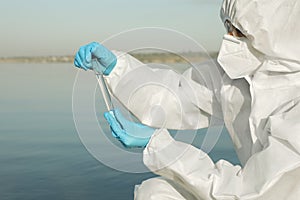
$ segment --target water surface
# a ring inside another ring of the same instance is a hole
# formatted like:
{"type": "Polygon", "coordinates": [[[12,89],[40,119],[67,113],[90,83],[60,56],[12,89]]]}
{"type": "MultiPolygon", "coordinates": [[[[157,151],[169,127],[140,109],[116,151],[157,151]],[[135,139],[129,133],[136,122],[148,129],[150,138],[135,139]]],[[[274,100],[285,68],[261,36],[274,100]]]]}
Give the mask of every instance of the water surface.
{"type": "MultiPolygon", "coordinates": [[[[121,172],[107,167],[90,155],[81,142],[77,134],[73,120],[72,111],[72,88],[77,70],[73,68],[71,64],[0,64],[0,90],[1,94],[0,105],[0,199],[4,200],[23,199],[21,200],[48,199],[84,199],[88,200],[97,199],[133,199],[133,186],[154,175],[150,173],[134,174],[121,172]]],[[[238,164],[238,162],[228,135],[224,131],[218,143],[210,154],[215,161],[224,158],[238,164]]],[[[194,142],[196,146],[200,145],[205,134],[203,129],[194,142]]]]}

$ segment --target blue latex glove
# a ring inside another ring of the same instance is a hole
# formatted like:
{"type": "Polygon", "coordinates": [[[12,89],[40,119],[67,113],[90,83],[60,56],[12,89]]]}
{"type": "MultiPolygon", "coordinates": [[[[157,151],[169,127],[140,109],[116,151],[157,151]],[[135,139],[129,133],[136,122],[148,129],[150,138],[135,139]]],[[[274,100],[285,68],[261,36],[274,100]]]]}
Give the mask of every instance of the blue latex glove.
{"type": "Polygon", "coordinates": [[[123,117],[119,110],[114,110],[112,111],[106,112],[105,111],[104,116],[110,125],[112,132],[113,136],[117,138],[127,147],[145,147],[148,143],[152,134],[154,133],[155,129],[152,128],[142,124],[129,121],[123,117]]]}
{"type": "Polygon", "coordinates": [[[116,56],[109,50],[102,45],[96,42],[92,42],[92,43],[85,45],[81,47],[80,48],[77,53],[74,60],[74,65],[79,68],[81,68],[85,70],[96,70],[96,71],[105,75],[109,75],[109,74],[113,69],[116,64],[117,60],[116,56]],[[96,65],[97,69],[93,69],[92,60],[95,56],[101,65],[96,65]]]}

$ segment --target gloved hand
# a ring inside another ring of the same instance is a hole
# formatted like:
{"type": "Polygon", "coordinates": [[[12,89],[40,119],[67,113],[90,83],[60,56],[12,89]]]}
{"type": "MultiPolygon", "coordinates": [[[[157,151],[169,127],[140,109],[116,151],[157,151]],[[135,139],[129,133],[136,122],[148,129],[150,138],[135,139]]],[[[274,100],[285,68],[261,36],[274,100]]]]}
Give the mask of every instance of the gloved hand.
{"type": "Polygon", "coordinates": [[[109,74],[113,69],[116,64],[117,60],[116,56],[109,50],[102,45],[96,42],[92,42],[92,43],[82,46],[77,53],[74,60],[74,65],[79,68],[86,70],[90,69],[91,70],[95,70],[100,73],[102,73],[105,75],[109,75],[109,74]],[[97,58],[98,62],[99,61],[100,65],[96,65],[97,69],[92,68],[96,66],[92,64],[92,59],[93,57],[97,58]]]}
{"type": "Polygon", "coordinates": [[[112,132],[113,136],[117,138],[127,147],[145,147],[148,143],[152,134],[154,133],[155,129],[152,128],[142,124],[129,121],[123,117],[119,110],[111,110],[113,111],[106,112],[105,111],[104,116],[110,125],[112,132]]]}

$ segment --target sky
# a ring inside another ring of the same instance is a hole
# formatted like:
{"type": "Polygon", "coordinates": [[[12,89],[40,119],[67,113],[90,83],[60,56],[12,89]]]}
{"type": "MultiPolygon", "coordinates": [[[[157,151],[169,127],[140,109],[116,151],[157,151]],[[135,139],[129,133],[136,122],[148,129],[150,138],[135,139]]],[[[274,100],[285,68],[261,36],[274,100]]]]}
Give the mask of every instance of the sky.
{"type": "MultiPolygon", "coordinates": [[[[19,56],[73,55],[79,47],[92,41],[102,42],[113,35],[132,29],[146,27],[157,27],[171,29],[182,33],[192,38],[202,45],[208,51],[218,51],[225,30],[219,16],[219,12],[222,0],[154,0],[150,1],[142,0],[89,0],[81,1],[59,0],[8,0],[1,0],[0,13],[0,57],[19,56]]],[[[140,39],[151,40],[153,35],[145,33],[141,35],[135,35],[130,39],[110,43],[109,49],[126,50],[129,43],[133,43],[136,36],[140,39]]]]}

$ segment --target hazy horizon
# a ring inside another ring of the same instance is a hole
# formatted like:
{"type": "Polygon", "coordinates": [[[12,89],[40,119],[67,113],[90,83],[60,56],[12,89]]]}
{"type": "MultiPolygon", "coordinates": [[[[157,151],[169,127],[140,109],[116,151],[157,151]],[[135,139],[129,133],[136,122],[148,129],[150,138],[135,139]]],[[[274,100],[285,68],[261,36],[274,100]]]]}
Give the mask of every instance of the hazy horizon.
{"type": "MultiPolygon", "coordinates": [[[[66,0],[40,1],[35,0],[21,1],[12,0],[3,2],[0,8],[1,25],[0,40],[0,57],[17,56],[75,55],[78,47],[92,41],[96,41],[101,42],[110,37],[125,31],[143,27],[157,27],[175,30],[192,38],[199,43],[208,51],[217,51],[220,45],[224,31],[219,15],[221,0],[187,0],[185,1],[175,0],[171,2],[167,0],[142,1],[134,0],[129,2],[124,0],[114,1],[105,0],[99,1],[93,0],[89,0],[82,2],[75,2],[66,0]]],[[[146,34],[134,35],[128,39],[110,43],[107,48],[126,51],[129,47],[137,38],[151,41],[159,38],[159,35],[146,34]]],[[[176,48],[180,51],[179,47],[185,44],[177,44],[176,48]]]]}

